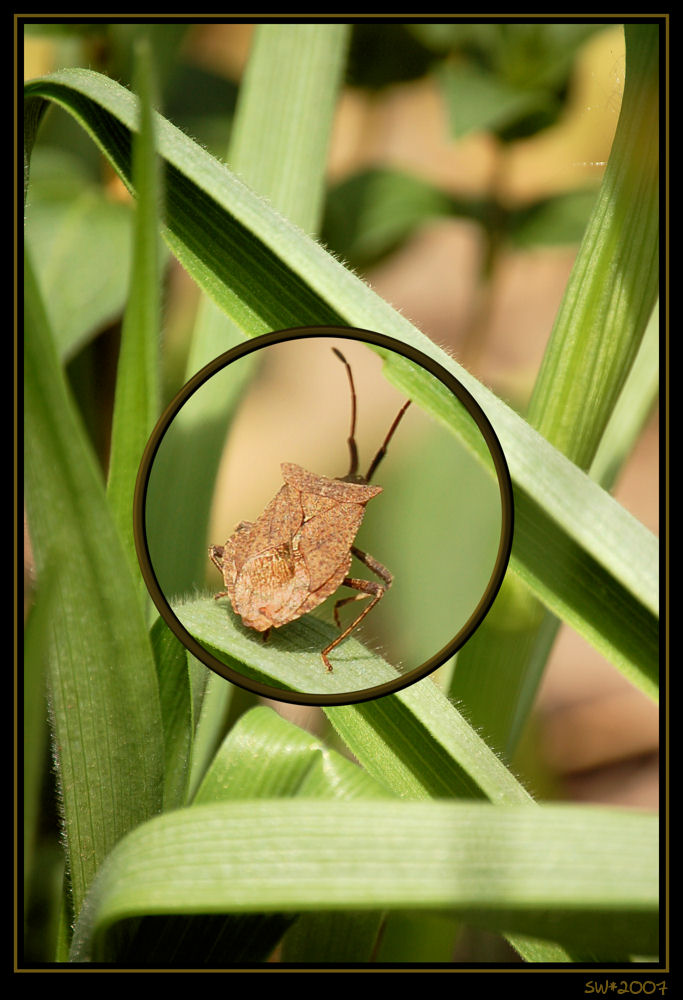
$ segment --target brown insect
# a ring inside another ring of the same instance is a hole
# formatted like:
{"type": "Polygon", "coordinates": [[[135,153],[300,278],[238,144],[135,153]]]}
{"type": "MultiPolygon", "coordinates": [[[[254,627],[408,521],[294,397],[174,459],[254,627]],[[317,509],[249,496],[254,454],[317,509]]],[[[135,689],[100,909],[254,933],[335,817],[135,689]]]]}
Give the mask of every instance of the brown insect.
{"type": "Polygon", "coordinates": [[[358,454],[355,440],[356,396],[351,368],[341,352],[333,348],[334,353],[346,366],[351,392],[351,425],[349,437],[350,468],[346,477],[334,479],[314,474],[293,463],[282,463],[281,468],[285,484],[256,521],[240,523],[224,546],[210,545],[209,556],[223,576],[227,589],[215,595],[215,599],[227,596],[246,625],[267,635],[271,627],[279,628],[311,611],[343,585],[358,591],[356,595],[338,600],[334,606],[334,620],[340,629],[339,608],[353,601],[371,599],[369,603],[353,622],[320,653],[327,670],[333,672],[327,655],[351,633],[382,597],[393,581],[392,574],[379,562],[353,545],[369,500],[382,492],[382,487],[368,485],[409,403],[401,408],[365,477],[358,474],[358,454]],[[353,555],[366,565],[382,582],[369,581],[348,576],[353,555]]]}

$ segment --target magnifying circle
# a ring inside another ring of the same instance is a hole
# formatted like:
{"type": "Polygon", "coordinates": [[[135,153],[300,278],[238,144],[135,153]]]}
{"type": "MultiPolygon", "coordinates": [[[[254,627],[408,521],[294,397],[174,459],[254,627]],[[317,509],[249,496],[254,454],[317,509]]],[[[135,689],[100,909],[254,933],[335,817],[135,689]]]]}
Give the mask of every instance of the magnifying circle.
{"type": "Polygon", "coordinates": [[[144,452],[137,477],[134,501],[134,537],[140,568],[151,597],[161,616],[178,639],[196,658],[225,679],[262,697],[295,704],[330,706],[359,703],[394,693],[426,677],[454,655],[469,639],[488,613],[502,583],[508,564],[512,543],[514,520],[513,492],[507,463],[499,441],[487,417],[475,399],[456,377],[427,355],[411,346],[376,332],[357,328],[330,326],[313,326],[288,329],[265,334],[240,344],[214,359],[189,380],[165,410],[153,431],[144,452]],[[206,382],[218,372],[242,358],[275,344],[314,338],[344,339],[360,341],[397,354],[426,370],[460,401],[478,428],[489,450],[497,476],[501,507],[501,531],[497,555],[489,581],[473,612],[451,640],[419,666],[385,683],[348,692],[312,693],[277,687],[246,676],[222,661],[200,643],[184,626],[171,607],[159,584],[151,561],[145,528],[147,493],[153,463],[166,431],[185,403],[206,382]]]}

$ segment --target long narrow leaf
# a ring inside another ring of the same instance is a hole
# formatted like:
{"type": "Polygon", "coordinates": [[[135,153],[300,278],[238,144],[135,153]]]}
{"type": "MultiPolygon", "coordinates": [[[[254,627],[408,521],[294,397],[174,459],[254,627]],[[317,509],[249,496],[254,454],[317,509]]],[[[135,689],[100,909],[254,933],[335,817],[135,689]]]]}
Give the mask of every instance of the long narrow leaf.
{"type": "Polygon", "coordinates": [[[114,850],[94,887],[74,937],[73,960],[96,958],[104,931],[118,921],[148,913],[207,913],[397,908],[445,909],[482,928],[564,941],[594,958],[621,960],[629,953],[654,954],[658,949],[656,817],[626,812],[561,806],[496,808],[485,804],[423,803],[357,800],[353,802],[280,799],[218,803],[175,811],[142,825],[114,850]]]}
{"type": "MultiPolygon", "coordinates": [[[[302,797],[343,798],[390,796],[390,792],[380,786],[362,769],[268,708],[262,706],[245,713],[231,730],[219,749],[193,801],[193,805],[232,800],[298,796],[302,797]]],[[[119,962],[151,961],[157,953],[163,965],[178,964],[207,967],[224,957],[234,962],[240,956],[253,961],[266,958],[277,944],[292,916],[285,921],[280,915],[227,914],[213,917],[170,914],[166,917],[146,917],[135,930],[134,937],[116,957],[119,962]]],[[[324,922],[326,929],[335,928],[334,941],[342,937],[346,950],[362,956],[371,948],[379,926],[380,914],[364,914],[360,927],[350,914],[334,915],[324,922]]],[[[318,934],[318,915],[306,914],[306,941],[318,934]]],[[[326,960],[324,951],[318,951],[318,961],[326,960]]],[[[170,632],[163,628],[158,634],[170,636],[170,632]]]]}
{"type": "MultiPolygon", "coordinates": [[[[399,795],[415,797],[463,795],[488,798],[498,803],[531,802],[529,795],[429,678],[392,695],[355,706],[337,706],[326,710],[332,722],[359,761],[376,779],[399,795]]],[[[333,627],[310,615],[290,625],[286,635],[276,633],[267,644],[234,623],[213,601],[199,599],[175,609],[187,628],[204,646],[244,676],[286,691],[305,691],[320,695],[345,695],[350,691],[367,689],[396,679],[396,671],[384,660],[350,636],[338,653],[336,670],[331,675],[325,672],[319,651],[335,632],[333,627]]]]}
{"type": "Polygon", "coordinates": [[[639,347],[658,294],[659,191],[659,26],[646,24],[625,25],[626,54],[626,80],[620,116],[610,156],[596,204],[583,239],[543,361],[529,408],[529,420],[549,441],[582,468],[588,469],[639,347]]]}
{"type": "Polygon", "coordinates": [[[59,355],[63,362],[72,360],[97,332],[117,321],[125,307],[130,273],[132,204],[112,199],[98,179],[89,175],[76,155],[48,147],[39,150],[32,164],[31,181],[26,209],[24,236],[32,254],[38,282],[47,308],[59,355]]]}
{"type": "Polygon", "coordinates": [[[239,104],[231,137],[228,161],[237,174],[245,179],[253,190],[268,198],[278,211],[309,233],[316,233],[319,227],[325,188],[325,167],[349,33],[349,24],[265,24],[256,26],[250,57],[240,89],[239,104]]]}
{"type": "Polygon", "coordinates": [[[327,708],[326,715],[359,760],[369,772],[402,796],[413,798],[458,796],[465,797],[487,797],[492,803],[509,805],[532,802],[530,796],[489,747],[431,680],[428,678],[391,696],[357,705],[327,708]]]}
{"type": "MultiPolygon", "coordinates": [[[[244,798],[306,797],[310,798],[345,799],[391,797],[391,792],[370,777],[366,771],[268,708],[258,707],[243,715],[229,733],[216,756],[194,800],[195,804],[244,798]]],[[[382,920],[379,912],[329,914],[307,913],[301,914],[284,938],[282,960],[298,964],[313,960],[319,962],[368,961],[382,920]]],[[[270,931],[272,921],[262,920],[255,929],[256,934],[263,935],[270,931]]],[[[281,932],[280,923],[273,926],[281,932]]]]}
{"type": "Polygon", "coordinates": [[[160,213],[159,172],[156,160],[152,98],[152,70],[149,49],[142,45],[138,52],[138,74],[140,89],[140,127],[135,143],[133,174],[138,195],[134,227],[134,244],[130,290],[123,323],[117,377],[108,480],[108,498],[133,568],[137,570],[132,518],[133,498],[137,473],[147,440],[159,414],[160,392],[159,348],[160,338],[160,252],[159,241],[160,213]]]}
{"type": "Polygon", "coordinates": [[[658,303],[652,314],[631,370],[613,411],[590,467],[590,475],[606,489],[611,489],[618,477],[656,403],[659,391],[659,355],[660,339],[659,308],[658,303]]]}
{"type": "MultiPolygon", "coordinates": [[[[636,380],[628,374],[635,356],[637,362],[643,352],[639,350],[657,292],[658,270],[658,30],[656,26],[626,25],[626,85],[616,135],[599,195],[575,262],[535,387],[527,418],[557,448],[586,470],[610,428],[612,434],[600,449],[602,469],[612,477],[627,452],[624,443],[632,439],[646,417],[652,401],[652,377],[636,380]],[[631,384],[627,399],[622,402],[627,381],[631,384]]],[[[503,587],[486,622],[459,656],[449,693],[465,702],[475,723],[508,755],[512,752],[534,698],[559,622],[513,579],[503,587]]],[[[594,479],[601,481],[600,468],[591,470],[594,479]]]]}
{"type": "MultiPolygon", "coordinates": [[[[459,654],[449,690],[450,695],[466,704],[469,717],[481,730],[489,743],[510,758],[520,736],[560,624],[557,618],[543,608],[516,578],[507,577],[488,616],[476,633],[459,654]]],[[[655,309],[635,360],[606,429],[590,469],[591,478],[607,489],[611,487],[651,411],[658,393],[658,357],[659,335],[658,313],[655,309]]]]}
{"type": "Polygon", "coordinates": [[[27,890],[37,837],[41,795],[43,787],[44,766],[48,737],[46,694],[46,667],[50,630],[50,620],[54,610],[54,588],[49,570],[43,573],[42,591],[31,609],[25,624],[24,637],[23,716],[24,733],[31,734],[24,747],[23,764],[23,823],[24,889],[27,890]]]}
{"type": "Polygon", "coordinates": [[[375,781],[362,769],[326,746],[315,737],[282,718],[271,709],[261,705],[242,716],[225,739],[194,799],[195,804],[247,798],[268,798],[300,796],[329,798],[392,797],[389,789],[375,781]]]}
{"type": "Polygon", "coordinates": [[[157,619],[150,630],[150,639],[156,663],[164,741],[165,774],[164,809],[174,808],[184,804],[188,793],[193,734],[192,715],[193,702],[188,664],[188,654],[186,650],[161,619],[157,619]]]}
{"type": "MultiPolygon", "coordinates": [[[[530,796],[444,695],[429,678],[398,693],[359,705],[328,708],[325,712],[342,739],[372,778],[398,796],[413,798],[444,797],[485,797],[500,805],[531,803],[530,796]]],[[[288,689],[299,690],[304,677],[318,693],[327,685],[328,693],[349,691],[351,675],[359,688],[381,683],[394,676],[388,664],[350,637],[345,643],[338,675],[326,675],[322,668],[318,649],[333,634],[323,622],[310,616],[290,626],[286,639],[277,636],[266,646],[237,628],[212,601],[198,600],[176,610],[201,643],[245,676],[288,689]]],[[[211,770],[211,783],[249,793],[263,782],[280,783],[278,763],[254,746],[250,748],[256,759],[248,761],[251,778],[243,776],[233,752],[232,733],[224,743],[224,775],[221,779],[218,761],[211,770]]],[[[568,956],[547,945],[533,945],[512,936],[510,941],[528,961],[566,961],[568,956]]],[[[300,766],[305,770],[313,738],[302,734],[299,741],[300,766]]],[[[286,773],[296,781],[295,760],[286,761],[286,773]]],[[[325,777],[330,775],[333,758],[324,767],[325,777]]]]}
{"type": "Polygon", "coordinates": [[[52,616],[48,655],[50,692],[67,859],[76,914],[100,864],[121,835],[160,810],[163,784],[160,707],[154,662],[133,576],[105,498],[104,486],[73,404],[69,398],[29,259],[25,259],[25,404],[26,426],[25,469],[28,522],[39,578],[47,563],[54,567],[54,599],[60,610],[52,616]]]}
{"type": "MultiPolygon", "coordinates": [[[[310,233],[317,229],[321,213],[326,158],[348,29],[344,24],[259,25],[255,29],[249,60],[241,86],[226,159],[231,168],[276,209],[310,233]]],[[[216,476],[232,411],[255,366],[249,363],[239,367],[241,376],[228,387],[209,382],[191,408],[183,408],[176,418],[178,432],[171,444],[159,452],[157,477],[161,483],[153,529],[162,538],[180,521],[184,528],[174,552],[159,549],[159,573],[169,584],[171,593],[183,593],[202,575],[205,561],[206,531],[216,476]],[[179,480],[177,468],[186,470],[179,480]]],[[[189,350],[187,377],[245,337],[245,332],[206,295],[200,303],[189,350]]]]}

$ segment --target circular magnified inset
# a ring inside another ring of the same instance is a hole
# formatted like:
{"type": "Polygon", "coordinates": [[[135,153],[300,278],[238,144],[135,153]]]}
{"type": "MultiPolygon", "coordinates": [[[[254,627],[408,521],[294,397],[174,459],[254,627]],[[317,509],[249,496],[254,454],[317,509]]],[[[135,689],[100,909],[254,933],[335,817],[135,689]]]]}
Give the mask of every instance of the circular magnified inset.
{"type": "Polygon", "coordinates": [[[392,693],[428,675],[456,653],[485,617],[502,582],[510,553],[513,525],[512,489],[503,452],[484,412],[457,379],[426,355],[378,333],[350,328],[314,327],[281,331],[254,339],[215,359],[187,383],[165,412],[151,436],[140,468],[135,499],[135,535],[142,574],[159,612],[183,644],[204,663],[225,678],[260,695],[292,703],[326,705],[354,703],[392,693]],[[216,472],[213,499],[197,495],[196,509],[207,544],[188,550],[187,539],[197,537],[173,513],[189,506],[173,499],[193,494],[207,478],[194,473],[216,449],[216,434],[224,435],[227,422],[230,428],[216,472]],[[195,567],[188,587],[187,565],[195,567]]]}

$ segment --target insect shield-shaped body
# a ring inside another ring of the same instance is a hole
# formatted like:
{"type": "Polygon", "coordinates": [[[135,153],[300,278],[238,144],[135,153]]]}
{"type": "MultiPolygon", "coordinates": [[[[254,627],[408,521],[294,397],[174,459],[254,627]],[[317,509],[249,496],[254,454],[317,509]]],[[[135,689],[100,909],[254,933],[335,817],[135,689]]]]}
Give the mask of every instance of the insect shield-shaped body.
{"type": "Polygon", "coordinates": [[[357,475],[358,462],[355,438],[356,399],[351,369],[341,352],[332,349],[346,367],[350,385],[352,405],[351,429],[348,441],[351,458],[350,471],[344,478],[334,479],[314,474],[295,464],[283,463],[281,469],[285,484],[255,522],[241,522],[224,546],[210,546],[209,556],[222,574],[227,589],[215,595],[216,599],[227,596],[236,612],[247,626],[264,633],[298,619],[319,605],[342,585],[358,591],[356,595],[338,600],[334,607],[335,621],[340,629],[339,608],[349,602],[368,598],[369,603],[351,625],[320,653],[327,670],[333,672],[328,655],[359,623],[381,598],[392,583],[392,575],[383,565],[353,545],[368,501],[382,492],[382,488],[368,484],[409,404],[404,405],[392,425],[366,476],[357,475]],[[348,576],[353,554],[375,573],[381,582],[363,580],[348,576]]]}

